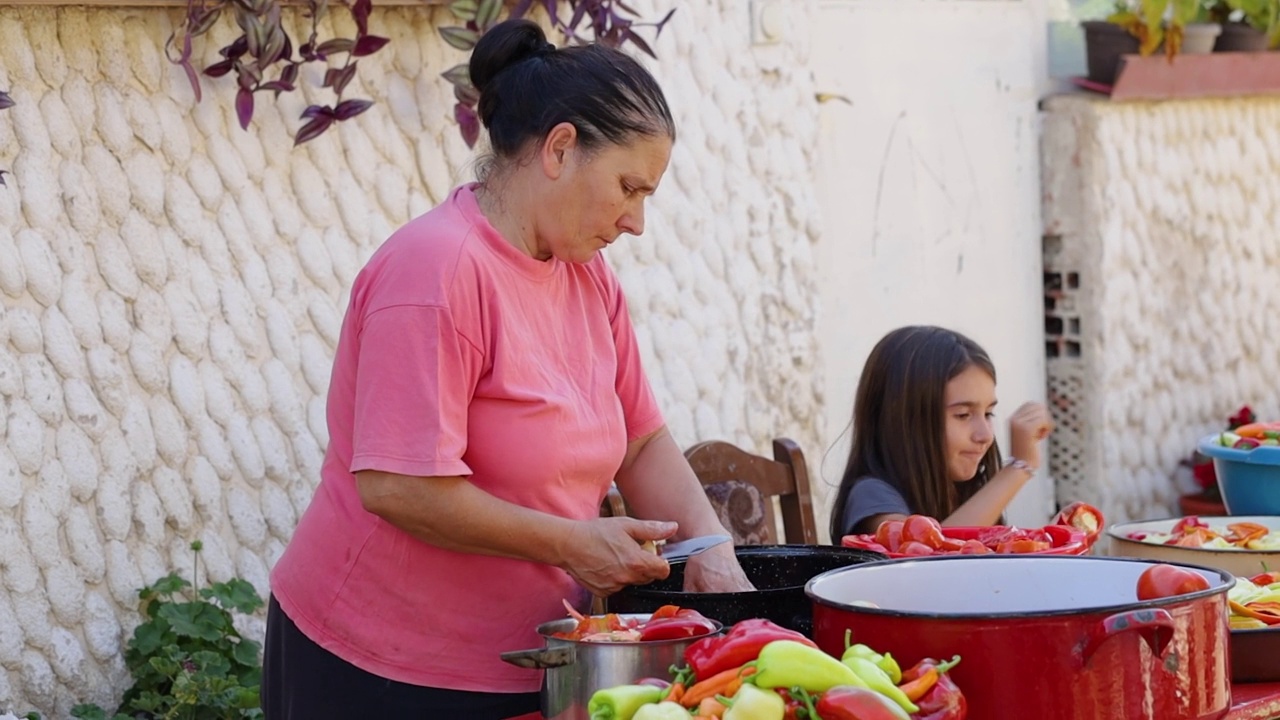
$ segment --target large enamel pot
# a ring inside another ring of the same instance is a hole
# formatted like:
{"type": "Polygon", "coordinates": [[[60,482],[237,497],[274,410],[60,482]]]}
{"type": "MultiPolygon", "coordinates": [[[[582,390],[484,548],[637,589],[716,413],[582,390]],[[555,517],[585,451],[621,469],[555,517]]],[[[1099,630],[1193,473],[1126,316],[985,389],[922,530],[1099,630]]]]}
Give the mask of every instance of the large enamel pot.
{"type": "Polygon", "coordinates": [[[863,564],[825,573],[809,581],[805,589],[814,605],[814,639],[823,650],[838,656],[844,649],[847,629],[853,641],[893,655],[905,669],[925,656],[941,660],[959,654],[963,660],[951,673],[968,700],[969,717],[984,720],[1204,720],[1224,717],[1230,706],[1227,592],[1236,582],[1230,574],[1209,568],[1185,565],[1208,578],[1210,589],[1178,597],[1138,602],[1136,590],[1139,577],[1153,562],[1099,557],[993,555],[989,556],[946,556],[863,564]]]}
{"type": "MultiPolygon", "coordinates": [[[[671,665],[682,665],[684,650],[699,638],[636,642],[586,642],[555,637],[555,633],[570,632],[576,627],[576,621],[570,617],[540,624],[535,630],[544,638],[546,647],[502,653],[502,660],[517,666],[545,671],[540,695],[542,716],[550,720],[589,720],[587,709],[590,698],[599,689],[631,684],[646,677],[669,678],[671,665]]],[[[651,615],[647,614],[623,614],[622,618],[647,621],[651,615]]],[[[723,627],[719,620],[713,620],[718,634],[723,627]]]]}

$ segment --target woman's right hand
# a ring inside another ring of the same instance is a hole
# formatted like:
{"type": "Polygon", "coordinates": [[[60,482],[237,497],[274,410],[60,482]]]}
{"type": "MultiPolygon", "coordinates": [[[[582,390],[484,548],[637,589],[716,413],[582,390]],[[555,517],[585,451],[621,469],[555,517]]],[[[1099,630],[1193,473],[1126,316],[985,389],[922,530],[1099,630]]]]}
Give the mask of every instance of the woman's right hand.
{"type": "Polygon", "coordinates": [[[675,522],[648,521],[625,517],[607,517],[580,521],[566,539],[560,566],[577,582],[596,596],[606,597],[628,585],[639,585],[666,578],[670,571],[669,563],[660,556],[641,548],[643,542],[667,539],[679,529],[675,522]]]}
{"type": "Polygon", "coordinates": [[[1044,405],[1037,403],[1027,403],[1018,408],[1010,419],[1011,452],[1013,457],[1023,461],[1034,468],[1039,468],[1041,459],[1039,442],[1046,438],[1054,427],[1049,411],[1044,405]]]}

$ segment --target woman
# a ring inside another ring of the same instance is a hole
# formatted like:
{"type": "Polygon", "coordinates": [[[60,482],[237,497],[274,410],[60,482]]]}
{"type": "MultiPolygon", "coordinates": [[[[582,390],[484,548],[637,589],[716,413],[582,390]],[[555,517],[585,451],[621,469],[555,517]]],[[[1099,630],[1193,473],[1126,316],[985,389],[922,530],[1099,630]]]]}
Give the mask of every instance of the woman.
{"type": "Polygon", "coordinates": [[[864,366],[854,405],[852,448],[830,519],[831,537],[837,544],[845,534],[873,533],[883,521],[901,519],[910,514],[928,515],[949,526],[976,526],[998,524],[1007,505],[1039,468],[1041,455],[1038,445],[1053,429],[1047,408],[1035,403],[1024,404],[1010,417],[1010,433],[1013,456],[1002,462],[993,427],[996,374],[988,353],[961,333],[937,327],[913,326],[890,331],[873,349],[864,366]]]}
{"type": "MultiPolygon", "coordinates": [[[[673,120],[659,86],[641,66],[618,51],[598,46],[554,48],[531,21],[508,21],[491,29],[475,48],[469,67],[493,154],[478,183],[457,188],[446,202],[392,234],[356,278],[336,353],[328,401],[330,440],[317,493],[273,572],[264,665],[263,704],[267,720],[343,718],[505,718],[536,710],[541,674],[502,663],[500,652],[540,645],[535,625],[565,615],[563,599],[586,611],[590,597],[668,576],[668,563],[640,546],[647,541],[724,532],[692,471],[666,429],[643,370],[620,284],[598,252],[623,234],[644,232],[644,205],[666,170],[674,137],[673,120]],[[617,484],[638,519],[597,516],[611,481],[617,484]]],[[[731,547],[726,544],[688,561],[685,585],[691,591],[750,589],[731,547]]]]}

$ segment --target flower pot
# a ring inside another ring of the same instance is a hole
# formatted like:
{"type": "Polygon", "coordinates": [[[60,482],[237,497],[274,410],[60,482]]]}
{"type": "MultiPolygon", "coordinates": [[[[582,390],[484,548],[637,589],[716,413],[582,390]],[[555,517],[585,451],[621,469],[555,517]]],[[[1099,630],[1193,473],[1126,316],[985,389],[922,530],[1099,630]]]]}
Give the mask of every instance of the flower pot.
{"type": "Polygon", "coordinates": [[[1181,52],[1185,54],[1206,54],[1214,52],[1217,40],[1223,32],[1222,26],[1216,23],[1193,23],[1184,27],[1183,41],[1181,47],[1181,52]]]}
{"type": "Polygon", "coordinates": [[[1214,46],[1214,52],[1262,52],[1267,50],[1267,37],[1264,32],[1244,23],[1230,22],[1224,24],[1214,46]]]}
{"type": "Polygon", "coordinates": [[[1122,55],[1139,53],[1139,40],[1121,26],[1108,22],[1094,20],[1081,22],[1085,35],[1088,75],[1090,81],[1113,86],[1117,77],[1122,55]]]}
{"type": "Polygon", "coordinates": [[[1226,509],[1221,497],[1211,497],[1206,492],[1183,495],[1179,498],[1179,510],[1185,516],[1219,516],[1226,515],[1226,509]]]}

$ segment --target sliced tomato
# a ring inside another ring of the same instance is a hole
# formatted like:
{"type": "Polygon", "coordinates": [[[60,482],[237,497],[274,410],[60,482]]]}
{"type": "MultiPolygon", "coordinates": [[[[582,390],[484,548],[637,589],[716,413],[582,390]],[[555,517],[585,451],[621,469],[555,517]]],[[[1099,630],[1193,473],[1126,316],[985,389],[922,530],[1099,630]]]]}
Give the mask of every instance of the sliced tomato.
{"type": "Polygon", "coordinates": [[[889,520],[881,523],[876,530],[874,541],[891,552],[897,552],[903,541],[903,530],[904,522],[900,520],[889,520]]]}
{"type": "Polygon", "coordinates": [[[915,542],[920,543],[933,550],[941,549],[941,544],[944,538],[941,527],[936,519],[922,515],[911,515],[903,521],[902,538],[904,542],[915,542]]]}
{"type": "Polygon", "coordinates": [[[902,546],[898,552],[908,556],[927,556],[935,554],[935,550],[927,545],[914,541],[906,541],[902,546]]]}

